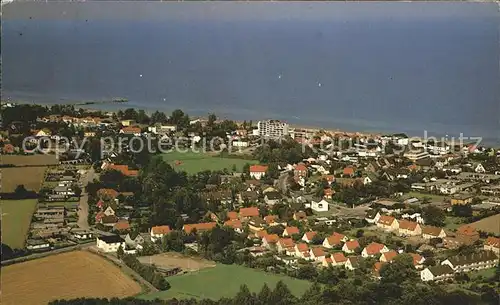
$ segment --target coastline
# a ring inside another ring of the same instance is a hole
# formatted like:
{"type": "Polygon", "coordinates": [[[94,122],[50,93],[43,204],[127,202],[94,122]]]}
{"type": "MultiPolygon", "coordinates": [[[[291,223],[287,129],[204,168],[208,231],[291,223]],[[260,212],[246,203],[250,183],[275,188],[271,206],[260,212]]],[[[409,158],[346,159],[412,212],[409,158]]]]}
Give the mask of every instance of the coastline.
{"type": "MultiPolygon", "coordinates": [[[[74,105],[76,109],[82,108],[91,111],[100,111],[115,112],[129,108],[139,110],[143,110],[149,115],[156,111],[168,113],[176,109],[180,109],[193,118],[206,118],[210,113],[214,113],[219,119],[229,119],[239,123],[251,121],[254,123],[261,120],[272,119],[277,119],[271,117],[261,116],[248,119],[242,119],[219,115],[216,111],[203,113],[184,109],[176,107],[165,107],[161,108],[157,107],[140,106],[124,98],[128,102],[114,102],[112,97],[108,99],[93,100],[71,101],[64,99],[60,101],[49,102],[37,101],[28,102],[20,100],[12,101],[6,101],[18,104],[35,104],[47,106],[58,104],[67,104],[74,105]],[[89,102],[96,102],[92,104],[84,104],[89,102]]],[[[301,129],[305,129],[313,131],[324,131],[333,134],[351,137],[355,136],[364,137],[379,137],[384,135],[388,135],[404,133],[410,138],[421,139],[425,139],[425,135],[399,130],[395,128],[390,131],[382,131],[374,129],[350,128],[345,128],[341,126],[335,126],[335,119],[332,119],[331,124],[297,123],[292,122],[294,117],[287,118],[278,120],[288,123],[291,128],[301,129]]],[[[447,142],[448,140],[459,141],[458,135],[456,136],[433,132],[429,132],[426,137],[435,137],[439,141],[447,142]]],[[[500,135],[498,138],[484,137],[480,145],[495,147],[500,147],[500,135]]],[[[473,143],[476,141],[470,140],[464,140],[464,143],[473,143]]]]}

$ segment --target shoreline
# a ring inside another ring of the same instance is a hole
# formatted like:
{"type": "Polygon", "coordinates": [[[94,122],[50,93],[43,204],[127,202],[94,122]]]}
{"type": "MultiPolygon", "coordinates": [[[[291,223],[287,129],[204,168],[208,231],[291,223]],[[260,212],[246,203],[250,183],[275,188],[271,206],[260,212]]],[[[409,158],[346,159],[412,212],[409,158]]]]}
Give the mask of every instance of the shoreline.
{"type": "MultiPolygon", "coordinates": [[[[168,114],[175,109],[179,109],[193,118],[207,118],[210,113],[214,113],[218,119],[228,119],[240,124],[244,121],[255,123],[262,120],[273,119],[268,117],[257,117],[250,119],[238,119],[218,114],[216,111],[196,114],[188,110],[176,107],[167,107],[161,108],[157,107],[139,106],[130,101],[125,98],[119,98],[127,101],[125,102],[116,102],[112,98],[108,99],[91,100],[73,101],[63,101],[59,102],[54,98],[54,102],[34,101],[30,102],[19,99],[14,101],[1,101],[1,103],[26,104],[47,106],[56,105],[74,105],[75,109],[85,109],[91,111],[114,112],[131,108],[138,110],[144,110],[149,117],[153,112],[158,111],[168,114]]],[[[410,138],[419,139],[425,139],[425,137],[435,137],[439,141],[459,141],[459,135],[455,136],[438,132],[428,132],[424,130],[424,135],[413,132],[399,131],[395,128],[384,132],[379,130],[371,129],[334,127],[335,122],[334,118],[331,125],[310,123],[300,124],[291,122],[294,117],[289,117],[286,119],[276,119],[283,122],[288,123],[290,128],[311,130],[315,132],[322,131],[333,134],[351,137],[355,136],[364,137],[380,137],[384,135],[405,134],[410,138]]],[[[500,135],[498,138],[488,137],[483,138],[480,145],[495,147],[500,147],[500,135]]],[[[468,140],[464,139],[463,143],[476,142],[473,140],[468,140]]]]}

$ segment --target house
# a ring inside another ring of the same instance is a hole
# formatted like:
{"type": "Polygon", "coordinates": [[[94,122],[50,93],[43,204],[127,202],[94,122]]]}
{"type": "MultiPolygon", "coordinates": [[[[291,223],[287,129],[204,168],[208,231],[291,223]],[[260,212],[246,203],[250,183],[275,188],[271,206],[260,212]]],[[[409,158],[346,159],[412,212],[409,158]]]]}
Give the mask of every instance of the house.
{"type": "Polygon", "coordinates": [[[108,206],[103,212],[105,216],[115,216],[115,212],[111,206],[108,206]]]}
{"type": "Polygon", "coordinates": [[[119,133],[122,134],[129,135],[140,136],[142,131],[140,127],[127,126],[127,127],[122,128],[119,133]]]}
{"type": "Polygon", "coordinates": [[[351,257],[347,257],[347,261],[345,263],[345,268],[349,270],[353,270],[359,267],[360,257],[358,256],[349,256],[351,257]]]}
{"type": "Polygon", "coordinates": [[[352,240],[345,242],[345,243],[342,248],[342,251],[349,254],[354,253],[356,249],[360,248],[359,242],[356,240],[352,240]]]}
{"type": "Polygon", "coordinates": [[[57,195],[66,196],[74,196],[75,194],[75,193],[70,187],[63,185],[59,185],[53,189],[53,193],[57,195]]]}
{"type": "Polygon", "coordinates": [[[476,270],[486,269],[495,267],[498,263],[498,258],[494,252],[490,251],[479,251],[481,252],[465,255],[461,255],[452,257],[445,260],[441,262],[441,265],[447,265],[456,272],[467,272],[471,271],[476,270]]]}
{"type": "Polygon", "coordinates": [[[190,234],[194,231],[196,231],[196,233],[198,233],[211,230],[216,227],[217,223],[213,222],[209,222],[207,223],[187,224],[183,225],[183,230],[184,230],[186,234],[190,234]]]}
{"type": "Polygon", "coordinates": [[[150,234],[150,238],[152,242],[156,242],[157,240],[161,239],[165,236],[171,232],[171,230],[170,226],[166,225],[161,225],[163,226],[153,226],[151,229],[150,234]]]}
{"type": "Polygon", "coordinates": [[[290,237],[294,235],[295,234],[299,234],[300,232],[298,228],[293,226],[291,227],[285,227],[285,228],[282,235],[285,237],[290,237]]]}
{"type": "Polygon", "coordinates": [[[381,271],[383,265],[387,263],[383,262],[379,262],[375,262],[375,263],[373,267],[373,274],[375,278],[380,279],[381,279],[380,273],[380,269],[381,271]]]}
{"type": "Polygon", "coordinates": [[[324,199],[318,202],[314,201],[311,202],[311,208],[313,211],[320,212],[327,212],[329,209],[329,203],[325,200],[324,199]]]}
{"type": "Polygon", "coordinates": [[[307,220],[307,216],[305,212],[301,211],[297,212],[296,211],[293,215],[293,219],[299,221],[305,221],[307,220]]]}
{"type": "Polygon", "coordinates": [[[308,231],[310,232],[306,232],[301,239],[303,241],[307,243],[311,243],[316,235],[317,235],[317,233],[313,231],[308,231]]]}
{"type": "Polygon", "coordinates": [[[481,163],[478,163],[474,168],[474,172],[479,173],[486,173],[486,169],[484,167],[481,163]]]}
{"type": "Polygon", "coordinates": [[[259,196],[257,192],[255,191],[243,191],[239,193],[238,198],[239,196],[239,201],[240,203],[249,202],[257,202],[259,198],[259,196]]]}
{"type": "Polygon", "coordinates": [[[500,254],[500,238],[498,238],[490,236],[487,239],[484,243],[484,250],[488,251],[492,251],[498,255],[500,254]]]}
{"type": "Polygon", "coordinates": [[[233,220],[238,219],[238,213],[234,211],[230,211],[226,213],[226,216],[228,220],[233,220]]]}
{"type": "MultiPolygon", "coordinates": [[[[279,216],[277,215],[268,215],[264,217],[264,221],[265,221],[267,225],[272,226],[280,225],[279,218],[279,216]]],[[[286,224],[285,222],[284,224],[286,224]]]]}
{"type": "Polygon", "coordinates": [[[303,164],[299,164],[294,167],[294,175],[297,177],[307,177],[308,170],[306,166],[303,164]]]}
{"type": "Polygon", "coordinates": [[[324,175],[323,174],[322,179],[326,180],[329,185],[330,185],[335,182],[335,178],[334,175],[324,175]]]}
{"type": "Polygon", "coordinates": [[[104,163],[102,167],[100,167],[104,170],[115,170],[121,172],[124,176],[131,177],[137,177],[139,173],[139,171],[130,169],[128,165],[124,165],[109,163],[104,163]]]}
{"type": "Polygon", "coordinates": [[[472,203],[474,196],[473,196],[469,194],[457,194],[452,197],[450,201],[451,203],[451,205],[467,205],[472,203]]]}
{"type": "Polygon", "coordinates": [[[307,244],[303,243],[299,243],[295,245],[295,256],[300,258],[309,259],[310,256],[309,247],[307,244]]]}
{"type": "Polygon", "coordinates": [[[334,190],[330,188],[328,188],[324,189],[324,191],[323,198],[331,200],[332,199],[334,194],[335,194],[335,191],[334,190]]]}
{"type": "Polygon", "coordinates": [[[241,220],[248,219],[252,217],[258,217],[259,215],[259,209],[256,207],[249,207],[247,208],[241,208],[239,212],[239,217],[241,220]]]}
{"type": "Polygon", "coordinates": [[[136,232],[132,232],[134,233],[128,233],[125,238],[125,243],[128,248],[130,248],[140,250],[144,247],[141,245],[144,244],[145,240],[144,236],[136,232]]]}
{"type": "Polygon", "coordinates": [[[267,234],[269,235],[265,235],[262,239],[262,246],[268,249],[272,249],[275,247],[279,240],[279,238],[277,234],[267,234]]]}
{"type": "Polygon", "coordinates": [[[291,238],[281,238],[276,245],[277,251],[280,253],[284,253],[288,255],[294,255],[295,253],[295,244],[291,238]]]}
{"type": "Polygon", "coordinates": [[[105,226],[110,227],[114,227],[114,225],[118,222],[118,218],[114,215],[107,216],[105,215],[100,218],[100,223],[105,226]]]}
{"type": "Polygon", "coordinates": [[[11,154],[15,152],[15,148],[12,144],[8,143],[3,146],[2,151],[5,154],[11,154]]]}
{"type": "Polygon", "coordinates": [[[382,215],[376,224],[377,227],[382,229],[386,231],[394,231],[399,229],[399,223],[394,217],[386,215],[382,215]]]}
{"type": "Polygon", "coordinates": [[[277,204],[281,202],[282,197],[280,193],[276,191],[269,191],[271,192],[266,192],[264,196],[264,202],[268,205],[273,205],[277,204]]]}
{"type": "MultiPolygon", "coordinates": [[[[346,263],[348,259],[346,258],[342,252],[335,252],[337,253],[332,253],[330,257],[330,261],[329,263],[333,266],[345,266],[346,263]]],[[[323,266],[325,265],[324,263],[323,266]]]]}
{"type": "Polygon", "coordinates": [[[122,126],[123,126],[127,127],[135,124],[135,121],[133,120],[127,119],[129,120],[123,120],[120,122],[122,126]]]}
{"type": "Polygon", "coordinates": [[[80,229],[74,228],[76,229],[71,229],[70,234],[76,239],[80,240],[84,240],[93,238],[94,234],[94,233],[88,230],[80,229]]]}
{"type": "Polygon", "coordinates": [[[266,224],[263,220],[263,219],[257,216],[253,216],[255,217],[251,217],[248,221],[248,227],[251,232],[256,232],[261,231],[265,228],[266,224]]]}
{"type": "Polygon", "coordinates": [[[252,178],[259,180],[265,175],[268,169],[268,166],[262,165],[252,165],[251,164],[249,173],[252,178]]]}
{"type": "Polygon", "coordinates": [[[344,177],[353,177],[355,173],[356,169],[354,167],[350,166],[346,167],[345,167],[342,172],[344,177]]]}
{"type": "Polygon", "coordinates": [[[128,221],[129,220],[124,219],[120,219],[114,224],[113,229],[117,231],[126,231],[130,229],[130,225],[128,221]]]}
{"type": "Polygon", "coordinates": [[[224,226],[227,226],[232,228],[236,231],[235,232],[242,234],[240,233],[243,233],[243,225],[241,221],[242,220],[236,219],[232,219],[234,220],[229,220],[225,222],[224,221],[224,226]]]}
{"type": "Polygon", "coordinates": [[[39,130],[33,130],[32,134],[36,137],[50,137],[52,134],[50,130],[46,128],[39,130]]]}
{"type": "Polygon", "coordinates": [[[363,258],[374,256],[378,254],[384,253],[389,251],[389,250],[385,245],[378,243],[372,242],[363,249],[361,254],[363,258]]]}
{"type": "Polygon", "coordinates": [[[420,272],[420,276],[422,281],[440,281],[455,277],[454,276],[454,272],[452,268],[451,268],[447,265],[437,265],[439,266],[435,266],[426,268],[420,272]]]}
{"type": "Polygon", "coordinates": [[[26,242],[26,249],[32,251],[40,251],[49,250],[50,248],[50,243],[44,240],[34,239],[28,239],[26,242]]]}
{"type": "Polygon", "coordinates": [[[368,223],[373,224],[377,223],[379,220],[381,216],[380,212],[378,210],[372,209],[370,210],[368,210],[365,216],[365,219],[368,223]]]}
{"type": "Polygon", "coordinates": [[[443,228],[436,227],[432,226],[424,226],[422,229],[422,237],[425,239],[442,238],[446,237],[446,234],[443,228]]]}
{"type": "Polygon", "coordinates": [[[347,237],[345,235],[335,232],[332,235],[324,239],[323,244],[322,242],[323,247],[328,248],[332,248],[338,246],[340,246],[342,243],[347,241],[347,237]]]}
{"type": "Polygon", "coordinates": [[[413,259],[413,263],[415,267],[415,268],[420,269],[424,266],[422,265],[425,260],[421,255],[414,253],[409,253],[410,255],[413,259]]]}
{"type": "Polygon", "coordinates": [[[233,197],[231,191],[209,191],[211,192],[206,192],[202,193],[202,199],[206,202],[219,202],[224,205],[227,205],[233,202],[233,197]]]}
{"type": "Polygon", "coordinates": [[[102,188],[97,191],[97,194],[99,198],[105,200],[103,201],[110,200],[114,200],[119,194],[119,192],[113,189],[103,188],[102,188]]]}
{"type": "Polygon", "coordinates": [[[473,227],[468,225],[464,225],[464,226],[459,227],[456,232],[456,238],[461,242],[464,244],[469,245],[473,244],[476,241],[480,239],[479,232],[473,227]]]}
{"type": "Polygon", "coordinates": [[[379,259],[380,262],[385,262],[387,263],[392,261],[398,254],[399,253],[393,250],[390,250],[390,251],[382,253],[379,259]]]}
{"type": "Polygon", "coordinates": [[[422,234],[422,230],[420,226],[417,222],[410,221],[403,219],[399,221],[399,227],[398,232],[400,235],[407,236],[418,236],[422,234]]]}
{"type": "Polygon", "coordinates": [[[320,262],[323,260],[324,260],[326,254],[322,248],[320,247],[314,247],[312,248],[311,248],[309,253],[309,257],[313,260],[320,262]]]}
{"type": "Polygon", "coordinates": [[[120,246],[124,249],[125,249],[125,243],[124,239],[117,235],[112,235],[108,236],[103,236],[97,237],[96,242],[96,247],[106,253],[111,252],[116,252],[120,246]]]}

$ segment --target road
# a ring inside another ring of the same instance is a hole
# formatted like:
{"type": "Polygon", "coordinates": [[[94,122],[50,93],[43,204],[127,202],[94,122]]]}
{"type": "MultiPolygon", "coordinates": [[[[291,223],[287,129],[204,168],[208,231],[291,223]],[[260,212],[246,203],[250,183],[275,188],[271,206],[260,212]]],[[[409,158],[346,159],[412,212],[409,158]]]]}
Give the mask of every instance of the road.
{"type": "Polygon", "coordinates": [[[77,223],[80,228],[89,230],[88,216],[89,212],[88,199],[88,194],[86,190],[87,184],[97,178],[97,175],[92,167],[80,178],[82,183],[82,192],[79,203],[78,216],[78,221],[77,223]]]}

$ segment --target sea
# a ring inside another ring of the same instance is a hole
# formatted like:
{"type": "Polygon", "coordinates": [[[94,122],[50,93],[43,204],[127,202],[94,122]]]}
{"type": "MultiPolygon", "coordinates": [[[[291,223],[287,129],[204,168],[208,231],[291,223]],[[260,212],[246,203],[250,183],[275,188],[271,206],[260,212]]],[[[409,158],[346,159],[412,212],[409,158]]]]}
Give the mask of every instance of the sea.
{"type": "MultiPolygon", "coordinates": [[[[430,135],[456,137],[461,133],[466,137],[483,137],[483,143],[500,143],[500,13],[498,4],[491,2],[198,2],[95,1],[75,2],[14,2],[2,6],[2,100],[21,101],[31,103],[67,103],[127,98],[127,107],[166,111],[180,108],[195,117],[215,113],[218,117],[239,120],[279,119],[295,125],[352,131],[401,132],[416,136],[430,135]]],[[[110,103],[96,107],[119,107],[110,103]]]]}

